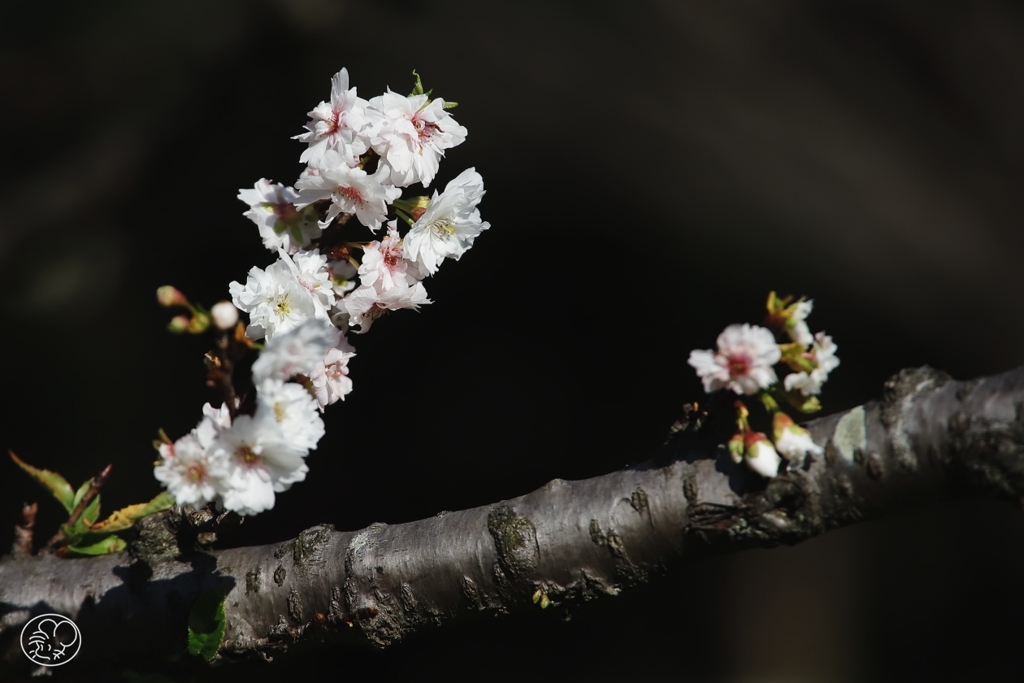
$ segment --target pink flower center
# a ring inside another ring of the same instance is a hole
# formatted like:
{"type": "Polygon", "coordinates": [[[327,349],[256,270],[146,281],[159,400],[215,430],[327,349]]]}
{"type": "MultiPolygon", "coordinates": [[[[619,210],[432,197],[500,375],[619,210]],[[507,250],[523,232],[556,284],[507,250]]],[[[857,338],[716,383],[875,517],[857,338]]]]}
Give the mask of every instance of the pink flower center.
{"type": "Polygon", "coordinates": [[[734,379],[740,377],[748,375],[750,367],[752,363],[749,356],[742,354],[731,354],[727,356],[730,378],[734,379]]]}
{"type": "Polygon", "coordinates": [[[421,143],[428,141],[436,132],[440,130],[438,126],[434,123],[425,121],[420,118],[418,113],[412,117],[411,121],[416,129],[421,143]]]}
{"type": "Polygon", "coordinates": [[[364,205],[364,200],[361,194],[357,189],[349,187],[338,187],[336,192],[339,196],[347,198],[360,206],[364,205]]]}
{"type": "Polygon", "coordinates": [[[327,136],[334,135],[342,126],[345,112],[341,110],[335,109],[332,111],[332,115],[328,123],[328,127],[326,133],[327,136]]]}
{"type": "Polygon", "coordinates": [[[187,477],[194,482],[198,482],[204,480],[206,477],[206,468],[202,465],[197,463],[190,466],[187,470],[187,477]]]}

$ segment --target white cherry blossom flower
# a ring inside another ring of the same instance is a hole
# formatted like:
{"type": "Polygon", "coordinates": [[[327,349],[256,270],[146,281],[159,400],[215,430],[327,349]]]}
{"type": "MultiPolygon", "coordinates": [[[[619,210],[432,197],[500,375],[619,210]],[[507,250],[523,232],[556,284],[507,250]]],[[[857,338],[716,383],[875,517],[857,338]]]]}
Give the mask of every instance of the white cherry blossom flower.
{"type": "Polygon", "coordinates": [[[458,124],[444,108],[444,100],[437,98],[431,100],[426,94],[403,96],[390,91],[369,101],[366,110],[375,112],[379,119],[370,138],[371,148],[381,156],[381,166],[388,169],[391,183],[399,187],[405,187],[418,181],[428,187],[436,174],[445,149],[456,146],[464,141],[467,134],[466,128],[458,124]]]}
{"type": "Polygon", "coordinates": [[[273,508],[276,493],[287,490],[291,485],[304,479],[308,470],[303,451],[289,443],[278,423],[265,415],[258,416],[240,415],[229,428],[221,430],[210,449],[211,456],[224,458],[228,469],[228,486],[222,497],[224,507],[243,515],[252,515],[273,508]]]}
{"type": "Polygon", "coordinates": [[[265,270],[255,267],[250,270],[245,286],[233,281],[229,286],[233,304],[250,315],[250,322],[245,333],[255,341],[266,337],[268,341],[276,334],[293,329],[308,319],[315,318],[329,320],[328,312],[335,303],[336,296],[326,268],[326,258],[315,251],[298,252],[292,257],[280,250],[280,259],[265,270]]]}
{"type": "Polygon", "coordinates": [[[308,376],[317,401],[322,411],[328,405],[343,399],[352,389],[352,382],[348,375],[348,360],[355,355],[355,351],[348,343],[346,339],[342,338],[336,347],[329,350],[318,367],[308,376]]]}
{"type": "Polygon", "coordinates": [[[762,327],[745,324],[728,326],[717,338],[718,352],[695,350],[691,352],[688,362],[702,379],[705,391],[710,392],[726,387],[738,394],[754,394],[776,382],[777,378],[773,365],[781,359],[781,353],[770,330],[762,327]]]}
{"type": "Polygon", "coordinates": [[[298,193],[292,188],[279,183],[272,183],[266,179],[261,179],[255,185],[255,189],[241,189],[237,198],[251,207],[243,214],[249,218],[258,226],[260,235],[265,246],[274,252],[281,248],[290,253],[309,246],[312,240],[320,237],[322,233],[315,210],[311,208],[297,208],[298,193]]]}
{"type": "Polygon", "coordinates": [[[818,395],[830,372],[840,364],[840,360],[835,356],[837,346],[829,335],[819,332],[814,337],[812,347],[804,357],[816,366],[811,372],[801,371],[787,375],[784,379],[784,387],[788,390],[798,390],[804,395],[818,395]]]}
{"type": "Polygon", "coordinates": [[[368,150],[367,141],[360,133],[371,123],[364,111],[366,101],[358,97],[355,88],[349,88],[349,77],[347,69],[343,68],[332,77],[330,102],[322,102],[307,115],[312,119],[305,124],[307,132],[293,137],[308,144],[299,161],[314,166],[322,166],[327,151],[335,151],[346,165],[353,166],[358,162],[358,158],[368,150]]]}
{"type": "MultiPolygon", "coordinates": [[[[336,217],[343,213],[354,214],[362,224],[376,231],[386,219],[389,205],[402,194],[400,189],[382,183],[388,179],[385,171],[370,175],[360,168],[351,168],[343,164],[321,168],[318,174],[297,180],[296,186],[299,190],[297,206],[301,208],[323,199],[332,201],[325,218],[319,225],[325,229],[336,217]]],[[[325,163],[339,160],[336,152],[328,151],[325,156],[325,163]]]]}
{"type": "Polygon", "coordinates": [[[363,259],[358,271],[361,285],[374,286],[378,291],[386,291],[395,287],[406,287],[420,281],[423,277],[416,264],[406,259],[403,252],[402,239],[397,229],[397,221],[391,221],[388,225],[387,235],[380,241],[373,241],[366,245],[363,252],[363,259]]]}
{"type": "Polygon", "coordinates": [[[162,459],[154,468],[155,478],[162,483],[178,504],[198,506],[214,501],[227,487],[228,471],[226,463],[222,458],[210,457],[194,431],[179,439],[173,444],[161,448],[162,459]]]}
{"type": "Polygon", "coordinates": [[[440,195],[436,193],[423,214],[417,219],[404,239],[403,248],[406,258],[416,263],[421,271],[431,275],[436,272],[442,260],[447,257],[457,260],[472,246],[476,236],[490,227],[489,223],[481,220],[477,206],[485,193],[481,176],[473,168],[469,168],[451,181],[440,195]]]}
{"type": "Polygon", "coordinates": [[[287,266],[298,283],[310,293],[313,298],[317,311],[317,317],[327,319],[327,311],[336,303],[336,296],[330,273],[327,268],[327,257],[315,250],[297,252],[292,256],[281,253],[281,261],[287,266]]]}
{"type": "Polygon", "coordinates": [[[257,401],[256,420],[271,420],[277,423],[287,443],[292,447],[307,453],[315,447],[324,433],[324,424],[320,416],[318,403],[306,388],[300,384],[271,379],[265,381],[257,387],[257,401]]]}
{"type": "Polygon", "coordinates": [[[225,402],[220,408],[215,408],[207,402],[203,408],[204,416],[193,432],[204,449],[209,449],[220,430],[230,427],[232,421],[229,408],[225,402]]]}
{"type": "Polygon", "coordinates": [[[257,386],[268,380],[287,380],[297,375],[309,375],[319,368],[327,351],[337,345],[341,336],[336,327],[328,321],[320,319],[309,319],[293,329],[277,335],[267,343],[252,367],[253,380],[257,386]]]}
{"type": "Polygon", "coordinates": [[[378,292],[375,287],[363,285],[351,292],[343,301],[349,316],[349,325],[360,326],[359,334],[368,332],[373,321],[382,316],[386,312],[406,308],[417,310],[420,305],[431,303],[427,296],[423,283],[418,282],[408,286],[396,286],[384,292],[378,292]]]}

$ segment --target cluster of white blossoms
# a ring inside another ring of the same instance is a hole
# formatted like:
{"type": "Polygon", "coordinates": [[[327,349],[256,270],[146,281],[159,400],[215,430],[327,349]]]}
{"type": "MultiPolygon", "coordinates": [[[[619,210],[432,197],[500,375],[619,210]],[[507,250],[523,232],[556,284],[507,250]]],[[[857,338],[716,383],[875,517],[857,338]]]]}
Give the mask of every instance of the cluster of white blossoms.
{"type": "Polygon", "coordinates": [[[798,426],[780,409],[780,403],[785,403],[802,412],[813,412],[821,408],[817,396],[831,371],[840,364],[835,354],[837,347],[830,337],[821,332],[812,335],[805,320],[813,309],[813,301],[801,299],[792,303],[790,298],[780,299],[772,291],[767,302],[769,328],[746,324],[729,326],[718,337],[716,350],[693,350],[687,360],[701,379],[706,393],[727,388],[739,395],[757,395],[771,416],[774,442],[766,434],[750,429],[747,408],[740,400],[736,402],[738,431],[729,442],[729,451],[737,464],[742,461],[764,477],[775,477],[781,463],[785,459],[791,468],[800,466],[808,455],[822,455],[823,449],[815,444],[806,430],[798,426]],[[780,384],[776,366],[781,363],[790,369],[780,384]],[[776,332],[784,334],[788,341],[777,341],[776,332]]]}
{"type": "MultiPolygon", "coordinates": [[[[306,165],[292,188],[263,178],[251,189],[240,190],[238,198],[250,207],[244,214],[256,224],[264,244],[278,259],[265,268],[252,267],[245,283],[230,283],[232,305],[249,315],[245,336],[265,345],[251,369],[257,400],[240,415],[241,404],[214,409],[207,404],[202,421],[188,436],[162,443],[155,474],[179,503],[197,506],[212,503],[247,516],[272,508],[276,495],[307,476],[306,457],[325,432],[320,412],[352,391],[347,362],[356,354],[345,334],[368,332],[373,322],[389,311],[413,309],[430,302],[423,282],[447,259],[458,260],[488,226],[477,208],[484,194],[482,177],[470,167],[433,195],[402,198],[403,189],[418,183],[427,188],[435,178],[445,150],[464,142],[467,132],[447,111],[455,105],[424,92],[418,76],[412,94],[405,96],[390,91],[367,101],[357,96],[344,68],[332,78],[330,99],[310,110],[305,132],[294,137],[307,145],[299,160],[306,165]],[[351,240],[341,232],[351,230],[352,218],[379,236],[369,241],[351,240]],[[409,227],[403,236],[399,220],[409,227]]],[[[216,325],[227,331],[234,323],[216,325]]]]}

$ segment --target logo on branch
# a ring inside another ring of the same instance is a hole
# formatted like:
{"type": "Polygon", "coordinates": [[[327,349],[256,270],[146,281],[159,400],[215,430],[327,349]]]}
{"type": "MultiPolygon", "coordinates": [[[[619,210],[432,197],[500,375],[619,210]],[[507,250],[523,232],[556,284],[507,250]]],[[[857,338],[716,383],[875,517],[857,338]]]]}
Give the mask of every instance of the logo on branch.
{"type": "Polygon", "coordinates": [[[58,614],[37,615],[24,626],[21,635],[21,646],[25,656],[35,664],[51,667],[65,664],[76,656],[81,646],[81,634],[76,624],[68,618],[58,614]]]}

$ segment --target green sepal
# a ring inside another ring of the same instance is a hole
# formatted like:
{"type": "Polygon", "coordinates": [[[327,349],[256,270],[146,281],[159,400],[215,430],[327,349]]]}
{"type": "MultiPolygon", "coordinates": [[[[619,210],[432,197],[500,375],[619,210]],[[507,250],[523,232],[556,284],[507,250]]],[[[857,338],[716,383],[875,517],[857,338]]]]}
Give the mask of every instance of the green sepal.
{"type": "Polygon", "coordinates": [[[424,94],[421,78],[417,71],[413,69],[412,73],[415,78],[414,86],[410,96],[414,96],[424,94]]]}
{"type": "Polygon", "coordinates": [[[805,397],[798,393],[795,392],[787,394],[787,398],[790,404],[796,409],[803,413],[808,414],[814,413],[820,411],[822,407],[820,401],[817,396],[813,396],[805,397]]]}
{"type": "Polygon", "coordinates": [[[226,621],[224,606],[225,602],[223,594],[219,590],[211,589],[201,594],[190,612],[188,624],[188,650],[191,655],[203,657],[208,663],[216,656],[224,636],[226,621]]]}
{"type": "Polygon", "coordinates": [[[117,536],[104,534],[102,535],[86,534],[81,536],[75,544],[66,546],[66,552],[88,556],[95,556],[108,554],[122,551],[126,548],[127,544],[123,539],[117,536]],[[100,540],[95,540],[97,536],[100,540]]]}
{"type": "Polygon", "coordinates": [[[170,508],[175,502],[174,497],[164,490],[148,503],[136,504],[121,509],[114,512],[105,520],[92,524],[88,531],[109,533],[124,530],[132,527],[136,521],[148,515],[170,508]]]}
{"type": "Polygon", "coordinates": [[[458,102],[450,101],[445,101],[442,107],[444,110],[455,109],[459,104],[458,102]]]}
{"type": "Polygon", "coordinates": [[[17,465],[50,492],[62,505],[69,514],[74,510],[74,492],[67,480],[57,473],[46,470],[41,470],[33,467],[24,462],[11,451],[9,451],[10,456],[17,465]]]}

